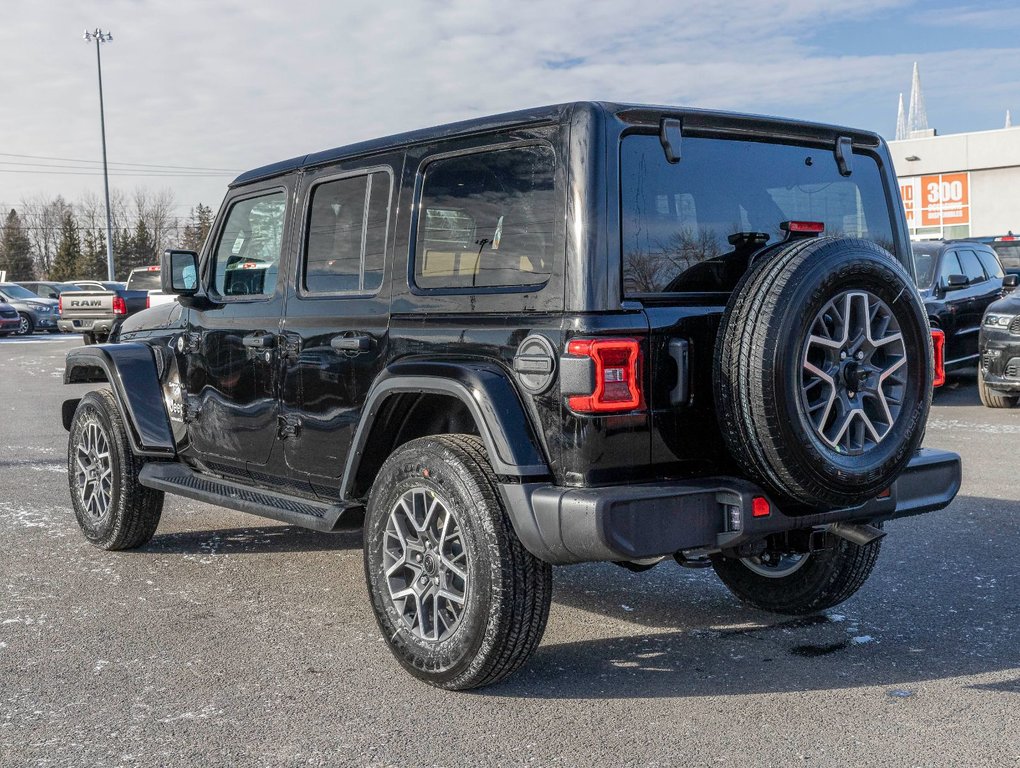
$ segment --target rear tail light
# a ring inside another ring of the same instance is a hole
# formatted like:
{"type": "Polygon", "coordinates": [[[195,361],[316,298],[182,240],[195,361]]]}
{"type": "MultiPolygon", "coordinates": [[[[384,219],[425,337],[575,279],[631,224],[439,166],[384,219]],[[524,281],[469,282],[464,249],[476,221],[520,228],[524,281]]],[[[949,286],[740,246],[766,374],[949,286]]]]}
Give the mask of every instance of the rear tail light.
{"type": "Polygon", "coordinates": [[[146,298],[146,309],[150,308],[151,304],[151,299],[149,295],[147,293],[146,298]]]}
{"type": "Polygon", "coordinates": [[[642,404],[642,396],[640,384],[640,343],[637,339],[622,338],[618,339],[576,339],[569,342],[567,350],[569,355],[591,358],[594,365],[594,389],[590,394],[569,396],[568,405],[573,411],[584,413],[599,413],[629,411],[639,408],[642,404]]]}
{"type": "Polygon", "coordinates": [[[945,382],[944,354],[945,336],[944,332],[940,329],[931,329],[934,353],[934,364],[933,387],[941,387],[945,382]]]}
{"type": "Polygon", "coordinates": [[[752,500],[752,517],[757,518],[768,517],[771,512],[770,504],[767,498],[760,496],[755,496],[752,500]]]}
{"type": "Polygon", "coordinates": [[[127,313],[125,300],[119,296],[115,296],[113,299],[113,313],[116,315],[126,315],[127,313]]]}
{"type": "Polygon", "coordinates": [[[823,233],[825,227],[824,222],[804,221],[787,221],[781,223],[780,227],[784,231],[791,233],[814,234],[819,234],[823,233]]]}
{"type": "Polygon", "coordinates": [[[63,314],[62,300],[62,296],[58,295],[58,314],[63,314]]]}

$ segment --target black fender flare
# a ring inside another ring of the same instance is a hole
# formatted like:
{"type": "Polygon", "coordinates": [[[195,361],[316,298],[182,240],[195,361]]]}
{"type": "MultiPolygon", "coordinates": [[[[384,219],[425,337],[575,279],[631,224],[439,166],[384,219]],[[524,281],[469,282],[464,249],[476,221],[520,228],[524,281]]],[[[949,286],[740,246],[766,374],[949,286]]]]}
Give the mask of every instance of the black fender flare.
{"type": "Polygon", "coordinates": [[[371,436],[376,417],[388,398],[402,393],[429,393],[453,396],[465,404],[477,424],[495,473],[500,476],[527,479],[547,478],[552,474],[532,428],[530,419],[521,400],[506,371],[495,364],[478,361],[416,360],[395,363],[387,367],[377,378],[367,397],[351,449],[348,456],[341,486],[341,498],[352,499],[359,466],[371,436]]]}
{"type": "MultiPolygon", "coordinates": [[[[68,384],[106,381],[110,384],[114,397],[129,428],[128,432],[133,451],[138,455],[167,457],[175,455],[176,447],[160,384],[160,367],[150,346],[142,343],[117,343],[74,348],[66,354],[64,383],[68,384]]],[[[69,400],[64,403],[62,414],[65,429],[69,429],[78,400],[69,400]]]]}

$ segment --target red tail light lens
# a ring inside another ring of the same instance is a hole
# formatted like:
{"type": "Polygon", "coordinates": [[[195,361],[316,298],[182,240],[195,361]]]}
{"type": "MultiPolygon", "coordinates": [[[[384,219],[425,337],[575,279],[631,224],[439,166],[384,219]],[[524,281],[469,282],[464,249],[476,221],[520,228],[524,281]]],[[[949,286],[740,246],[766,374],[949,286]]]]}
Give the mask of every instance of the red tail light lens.
{"type": "Polygon", "coordinates": [[[62,296],[58,294],[58,314],[62,314],[63,313],[62,300],[62,296]]]}
{"type": "Polygon", "coordinates": [[[151,299],[149,295],[147,293],[146,298],[146,309],[150,308],[151,304],[151,299]]]}
{"type": "Polygon", "coordinates": [[[123,315],[127,314],[126,305],[123,297],[115,296],[113,299],[113,313],[116,315],[123,315]]]}
{"type": "Polygon", "coordinates": [[[770,503],[765,497],[759,496],[755,496],[752,500],[752,517],[757,518],[766,517],[770,515],[771,511],[770,503]]]}
{"type": "Polygon", "coordinates": [[[934,366],[933,387],[941,387],[945,382],[944,354],[945,334],[941,329],[931,329],[934,352],[934,366]]]}
{"type": "Polygon", "coordinates": [[[595,390],[589,395],[570,396],[567,403],[572,410],[583,413],[601,413],[634,410],[642,405],[640,382],[640,343],[635,339],[576,339],[568,343],[567,354],[592,358],[595,370],[594,380],[595,390]]]}

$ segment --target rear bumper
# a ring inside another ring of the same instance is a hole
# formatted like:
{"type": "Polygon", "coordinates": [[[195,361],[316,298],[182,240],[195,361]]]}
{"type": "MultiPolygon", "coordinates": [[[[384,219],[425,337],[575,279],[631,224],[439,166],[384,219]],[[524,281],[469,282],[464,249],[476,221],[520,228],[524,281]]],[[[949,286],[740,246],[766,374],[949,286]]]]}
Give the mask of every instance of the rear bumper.
{"type": "Polygon", "coordinates": [[[68,333],[94,333],[108,335],[119,324],[117,320],[106,318],[97,319],[93,318],[67,319],[62,318],[58,322],[58,326],[61,331],[68,333]]]}
{"type": "Polygon", "coordinates": [[[527,549],[546,562],[561,564],[591,561],[628,561],[670,555],[682,550],[718,550],[736,547],[774,533],[844,522],[877,522],[939,510],[948,505],[959,491],[962,473],[960,456],[949,452],[922,448],[891,487],[889,497],[875,499],[857,507],[807,515],[786,515],[770,500],[770,513],[762,518],[752,516],[753,497],[769,496],[747,480],[726,477],[597,488],[571,488],[546,484],[502,484],[501,489],[519,537],[527,549]]]}

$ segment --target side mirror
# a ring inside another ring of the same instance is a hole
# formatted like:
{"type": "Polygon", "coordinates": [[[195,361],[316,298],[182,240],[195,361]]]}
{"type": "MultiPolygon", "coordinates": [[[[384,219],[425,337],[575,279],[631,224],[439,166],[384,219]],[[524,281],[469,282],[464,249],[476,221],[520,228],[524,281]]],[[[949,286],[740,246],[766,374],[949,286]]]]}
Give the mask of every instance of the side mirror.
{"type": "Polygon", "coordinates": [[[165,250],[161,260],[161,271],[160,275],[162,291],[167,294],[175,294],[181,296],[193,296],[198,290],[198,254],[193,251],[179,250],[165,250]]]}
{"type": "Polygon", "coordinates": [[[950,291],[957,290],[967,287],[969,284],[969,280],[965,275],[957,274],[951,274],[946,278],[945,289],[950,291]]]}
{"type": "Polygon", "coordinates": [[[1013,273],[1005,275],[1002,282],[1003,288],[1013,289],[1020,285],[1020,275],[1013,273]]]}

